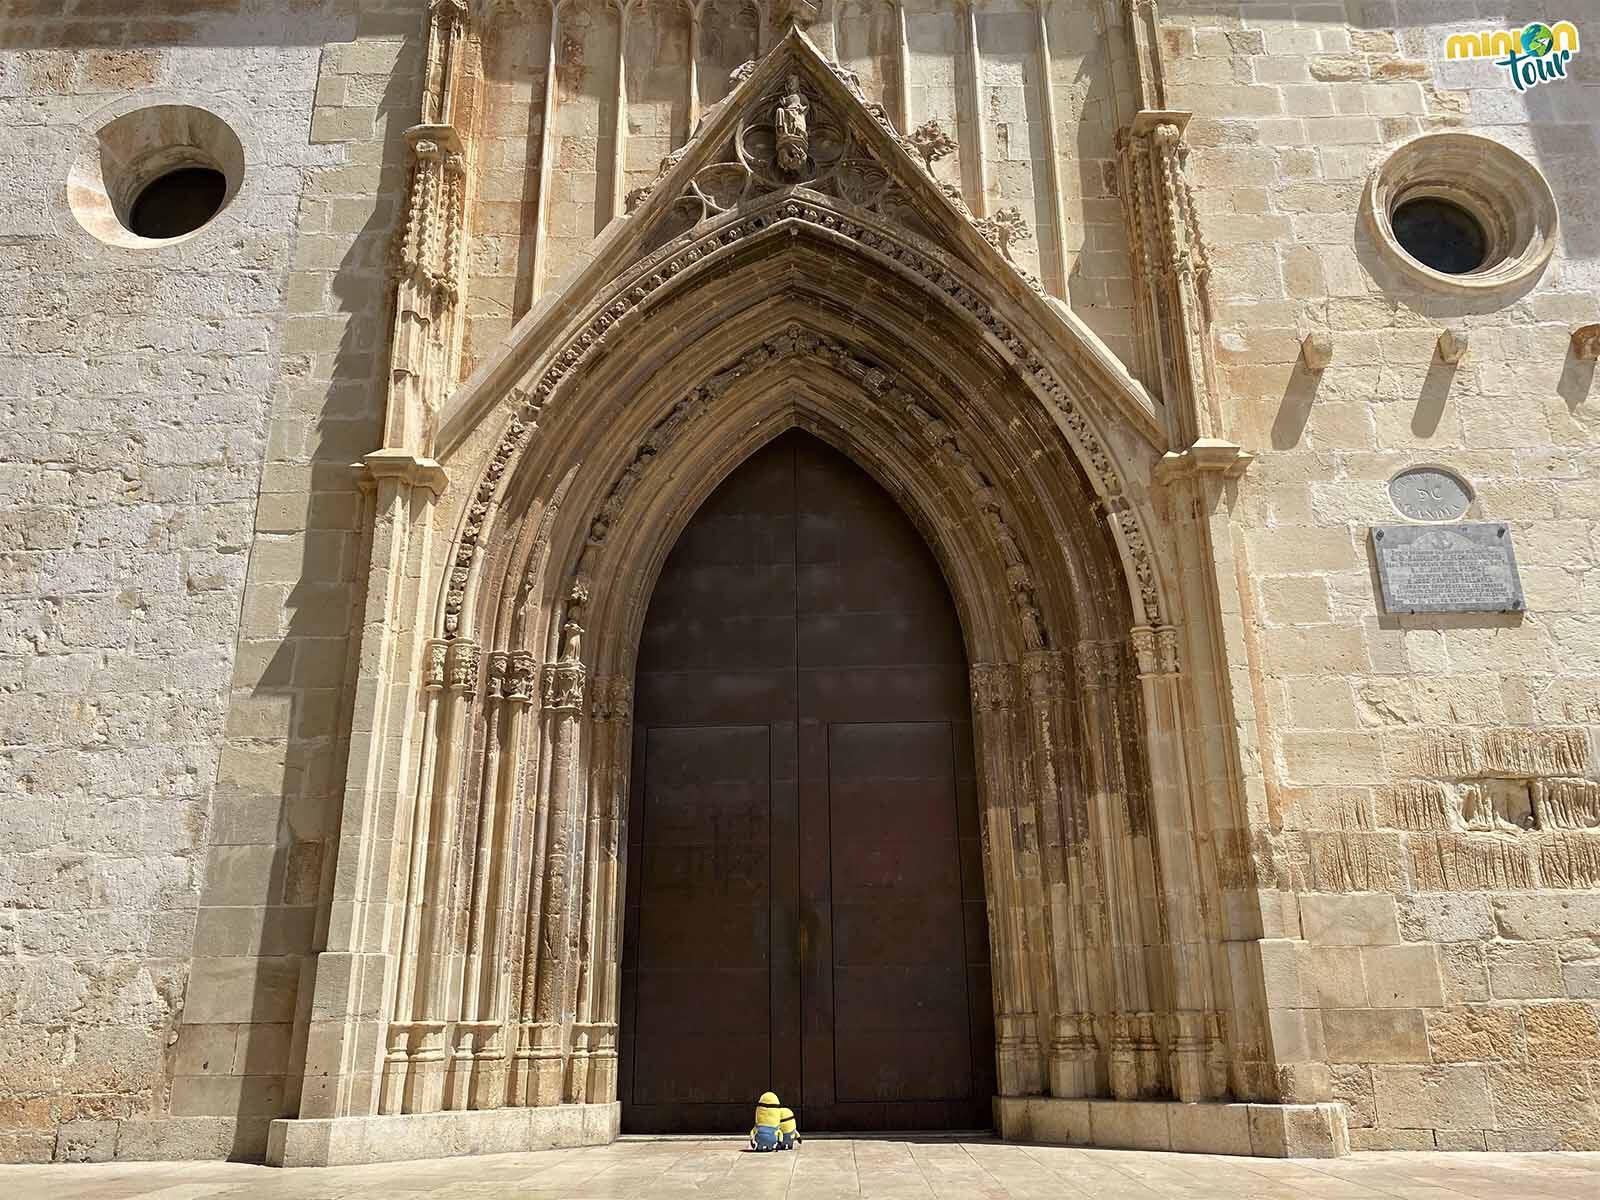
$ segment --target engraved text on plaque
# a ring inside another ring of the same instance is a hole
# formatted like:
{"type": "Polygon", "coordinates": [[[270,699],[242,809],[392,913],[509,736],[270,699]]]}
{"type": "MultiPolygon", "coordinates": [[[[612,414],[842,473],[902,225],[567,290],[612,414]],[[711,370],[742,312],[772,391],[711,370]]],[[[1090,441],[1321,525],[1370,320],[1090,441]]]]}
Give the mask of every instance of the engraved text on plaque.
{"type": "Polygon", "coordinates": [[[1522,612],[1524,601],[1508,526],[1498,523],[1461,523],[1431,526],[1380,526],[1371,530],[1385,609],[1391,613],[1522,612]]]}

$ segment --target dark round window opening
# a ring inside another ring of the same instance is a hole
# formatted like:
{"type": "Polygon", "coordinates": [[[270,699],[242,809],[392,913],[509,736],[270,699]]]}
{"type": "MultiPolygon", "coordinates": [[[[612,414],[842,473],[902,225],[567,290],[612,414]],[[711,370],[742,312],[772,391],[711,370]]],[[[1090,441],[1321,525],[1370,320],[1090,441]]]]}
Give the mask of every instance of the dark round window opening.
{"type": "Polygon", "coordinates": [[[223,207],[228,183],[222,172],[206,167],[185,167],[164,174],[147,185],[138,195],[131,208],[127,225],[134,234],[148,239],[171,239],[194,231],[207,223],[223,207]]]}
{"type": "Polygon", "coordinates": [[[1487,252],[1487,239],[1482,227],[1472,215],[1462,208],[1442,199],[1428,197],[1405,201],[1395,208],[1390,222],[1396,239],[1404,250],[1423,265],[1445,274],[1458,275],[1470,273],[1483,265],[1487,252]]]}

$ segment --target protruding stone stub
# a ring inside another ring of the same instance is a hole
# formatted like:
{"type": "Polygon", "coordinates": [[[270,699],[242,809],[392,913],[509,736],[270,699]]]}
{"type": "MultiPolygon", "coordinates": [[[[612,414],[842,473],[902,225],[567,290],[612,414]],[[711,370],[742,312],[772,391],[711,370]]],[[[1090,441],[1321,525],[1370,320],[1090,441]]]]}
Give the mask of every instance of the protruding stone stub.
{"type": "Polygon", "coordinates": [[[1576,328],[1571,335],[1571,345],[1574,355],[1581,360],[1594,361],[1600,358],[1600,323],[1592,323],[1576,328]]]}
{"type": "Polygon", "coordinates": [[[1458,364],[1467,352],[1469,344],[1469,335],[1465,329],[1446,329],[1440,333],[1437,345],[1440,360],[1448,364],[1458,364]]]}
{"type": "Polygon", "coordinates": [[[1301,344],[1301,360],[1308,369],[1320,371],[1328,367],[1333,360],[1334,350],[1332,334],[1323,330],[1305,334],[1301,344]]]}

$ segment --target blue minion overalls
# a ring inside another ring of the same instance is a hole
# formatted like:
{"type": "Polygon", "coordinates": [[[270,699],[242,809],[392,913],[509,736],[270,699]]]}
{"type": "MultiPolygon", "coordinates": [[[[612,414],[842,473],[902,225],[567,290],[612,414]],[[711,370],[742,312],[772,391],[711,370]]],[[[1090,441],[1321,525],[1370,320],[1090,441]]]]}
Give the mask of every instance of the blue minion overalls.
{"type": "Polygon", "coordinates": [[[793,1111],[780,1105],[778,1098],[773,1092],[766,1092],[759,1098],[755,1116],[755,1124],[750,1132],[750,1145],[752,1149],[761,1152],[791,1149],[799,1141],[793,1111]]]}

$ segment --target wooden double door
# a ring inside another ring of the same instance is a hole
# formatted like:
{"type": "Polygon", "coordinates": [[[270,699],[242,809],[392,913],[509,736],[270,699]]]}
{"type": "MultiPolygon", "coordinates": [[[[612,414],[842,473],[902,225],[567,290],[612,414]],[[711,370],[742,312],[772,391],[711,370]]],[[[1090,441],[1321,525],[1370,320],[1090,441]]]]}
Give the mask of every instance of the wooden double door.
{"type": "Polygon", "coordinates": [[[988,1128],[994,1087],[993,1014],[966,663],[959,623],[941,573],[922,539],[892,499],[850,460],[809,435],[794,431],[754,454],[714,492],[684,531],[657,584],[642,637],[636,682],[618,1089],[625,1131],[690,1132],[746,1128],[757,1096],[770,1088],[798,1112],[803,1129],[988,1128]]]}

